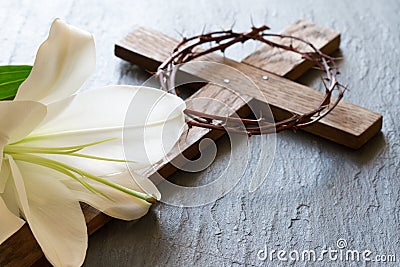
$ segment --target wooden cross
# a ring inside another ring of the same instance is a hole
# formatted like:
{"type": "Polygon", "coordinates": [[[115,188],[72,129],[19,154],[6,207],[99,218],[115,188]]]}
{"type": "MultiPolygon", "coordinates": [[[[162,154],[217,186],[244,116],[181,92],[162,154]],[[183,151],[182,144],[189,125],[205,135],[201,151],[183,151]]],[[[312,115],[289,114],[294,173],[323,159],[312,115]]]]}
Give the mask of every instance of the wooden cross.
{"type": "MultiPolygon", "coordinates": [[[[290,52],[280,52],[267,46],[263,45],[240,63],[215,54],[205,56],[202,60],[224,63],[237,69],[252,79],[261,90],[263,95],[241,86],[235,83],[235,77],[230,77],[228,72],[225,77],[215,76],[216,69],[183,68],[183,71],[207,81],[215,79],[227,79],[231,81],[228,88],[236,90],[236,94],[224,87],[213,84],[208,84],[204,86],[186,100],[189,106],[195,98],[213,98],[227,104],[230,109],[212,105],[202,105],[199,111],[212,114],[217,114],[225,116],[234,110],[239,115],[244,117],[249,115],[248,103],[252,101],[262,101],[266,98],[275,118],[282,119],[294,113],[301,114],[314,109],[319,103],[324,95],[320,92],[292,81],[297,79],[313,66],[309,62],[290,52]]],[[[331,113],[316,124],[303,130],[354,149],[359,148],[380,131],[382,124],[382,116],[374,112],[342,100],[342,102],[331,113]]],[[[160,32],[145,28],[139,28],[129,34],[115,46],[115,54],[119,57],[138,65],[150,71],[155,71],[161,62],[168,57],[178,41],[160,32]]],[[[41,265],[47,262],[27,225],[25,225],[15,234],[0,246],[0,266],[22,266],[41,265]]],[[[340,34],[334,30],[325,28],[305,21],[298,21],[286,29],[281,33],[297,36],[312,43],[325,54],[331,54],[338,49],[340,41],[340,34]]],[[[181,151],[173,150],[170,158],[177,158],[182,154],[187,158],[192,158],[198,154],[198,143],[204,138],[210,138],[215,140],[223,136],[223,132],[199,128],[192,128],[187,136],[181,138],[179,146],[181,151]]],[[[93,233],[111,219],[97,210],[87,205],[81,204],[86,220],[89,234],[93,233]]],[[[155,174],[154,169],[165,178],[176,171],[176,165],[165,162],[159,162],[155,167],[143,171],[144,175],[151,176],[155,174]]]]}
{"type": "MultiPolygon", "coordinates": [[[[212,105],[201,105],[201,112],[225,116],[233,111],[244,117],[249,115],[250,111],[247,104],[252,101],[262,101],[267,100],[276,119],[288,118],[293,113],[300,114],[313,110],[320,102],[323,97],[323,93],[292,81],[298,78],[311,68],[312,64],[292,52],[276,50],[278,49],[263,45],[240,63],[226,58],[217,54],[203,56],[201,60],[222,63],[234,67],[252,79],[256,85],[260,88],[263,95],[260,98],[260,93],[234,83],[236,78],[225,72],[222,77],[218,74],[218,70],[210,68],[183,68],[184,72],[207,81],[214,81],[218,79],[226,79],[231,81],[229,85],[230,90],[214,84],[207,84],[186,100],[188,105],[200,98],[215,99],[227,104],[228,108],[212,105]],[[262,78],[268,76],[267,80],[262,78]]],[[[331,113],[317,123],[303,130],[354,149],[358,149],[379,132],[382,126],[382,115],[345,101],[342,101],[331,113]]],[[[158,66],[168,57],[178,43],[177,40],[158,31],[146,28],[138,28],[115,45],[115,55],[150,71],[156,71],[158,66]]],[[[325,54],[331,54],[339,48],[340,40],[340,35],[337,31],[316,25],[306,21],[300,20],[287,28],[281,33],[299,37],[312,43],[325,54]]],[[[224,133],[220,131],[197,128],[192,128],[186,138],[181,138],[179,146],[185,157],[190,159],[198,155],[198,143],[204,138],[219,139],[224,133]]],[[[157,165],[158,173],[165,177],[175,172],[176,168],[167,162],[162,162],[157,165]]],[[[181,152],[177,150],[171,152],[171,158],[177,158],[181,152]]],[[[155,168],[151,168],[143,173],[151,177],[155,168]]]]}
{"type": "MultiPolygon", "coordinates": [[[[229,88],[235,90],[237,95],[227,92],[222,86],[207,85],[202,88],[187,101],[201,97],[214,98],[224,102],[229,101],[230,107],[234,110],[239,111],[247,104],[243,101],[235,102],[238,96],[246,101],[262,101],[267,100],[276,119],[288,118],[292,113],[301,114],[314,109],[320,102],[323,97],[322,93],[292,81],[298,78],[311,67],[311,63],[305,60],[291,52],[283,52],[265,45],[247,57],[240,63],[226,58],[217,54],[207,55],[200,59],[203,60],[222,63],[235,68],[251,78],[256,85],[261,89],[262,95],[257,91],[235,84],[235,77],[225,72],[223,77],[217,77],[218,70],[211,68],[183,68],[185,72],[207,81],[214,81],[218,79],[226,79],[231,81],[229,88]],[[268,80],[261,79],[267,75],[268,80]]],[[[357,149],[363,145],[380,130],[382,122],[382,116],[376,113],[350,103],[343,101],[332,113],[313,126],[303,129],[306,131],[346,146],[357,149]]],[[[139,28],[131,33],[118,43],[115,48],[115,54],[119,57],[154,72],[158,65],[168,57],[178,41],[160,32],[144,28],[139,28]]],[[[340,36],[336,31],[318,26],[304,21],[299,21],[286,29],[283,33],[300,37],[314,44],[326,54],[330,54],[339,48],[340,36]]],[[[212,106],[205,106],[201,111],[207,113],[225,115],[227,111],[214,111],[212,106]]]]}

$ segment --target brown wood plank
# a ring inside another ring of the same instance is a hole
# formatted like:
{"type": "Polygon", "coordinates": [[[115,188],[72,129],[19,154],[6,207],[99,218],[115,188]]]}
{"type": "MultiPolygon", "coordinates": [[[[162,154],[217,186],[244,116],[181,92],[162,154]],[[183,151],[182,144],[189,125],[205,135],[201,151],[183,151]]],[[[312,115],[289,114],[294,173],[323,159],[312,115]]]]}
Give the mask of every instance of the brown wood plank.
{"type": "MultiPolygon", "coordinates": [[[[221,82],[221,78],[230,80],[229,87],[239,93],[241,92],[259,101],[263,102],[267,101],[270,106],[275,118],[282,119],[289,117],[292,113],[301,114],[306,113],[317,107],[323,98],[324,94],[308,87],[288,80],[268,72],[268,80],[261,79],[267,72],[246,64],[243,64],[215,55],[203,57],[210,61],[222,63],[232,67],[240,71],[252,79],[259,89],[244,86],[240,80],[237,80],[235,75],[230,73],[221,73],[217,65],[211,64],[206,64],[206,67],[198,68],[193,68],[189,65],[182,68],[184,71],[212,82],[221,82]]],[[[311,127],[302,129],[335,142],[355,149],[359,148],[380,131],[382,123],[382,116],[374,112],[353,104],[346,101],[341,101],[337,107],[328,115],[320,121],[311,127]]]]}
{"type": "MultiPolygon", "coordinates": [[[[43,253],[40,247],[36,241],[30,229],[26,223],[22,228],[0,245],[0,267],[14,267],[37,266],[51,266],[49,262],[45,258],[43,253]]],[[[81,204],[87,225],[88,234],[92,234],[112,219],[108,216],[100,212],[96,209],[86,204],[81,204]]]]}
{"type": "MultiPolygon", "coordinates": [[[[45,259],[43,254],[27,225],[26,225],[6,241],[0,247],[0,266],[49,266],[49,264],[45,259]]],[[[162,34],[154,37],[161,39],[151,43],[147,43],[148,39],[146,36],[149,32],[142,29],[145,39],[134,39],[133,42],[139,42],[143,49],[147,50],[144,55],[134,54],[125,49],[121,49],[121,46],[116,46],[116,53],[124,58],[128,57],[138,64],[149,70],[155,70],[163,58],[167,57],[175,44],[176,40],[162,34]],[[154,45],[159,43],[164,45],[157,52],[153,51],[154,47],[148,44],[154,45]]],[[[175,159],[173,165],[167,162],[160,162],[154,166],[162,176],[166,177],[177,171],[175,166],[179,164],[182,149],[184,157],[192,158],[198,154],[198,142],[205,137],[213,139],[217,139],[223,135],[223,132],[215,131],[199,128],[192,128],[187,136],[183,136],[179,142],[180,150],[175,149],[170,152],[170,156],[175,159]]],[[[191,106],[192,100],[204,97],[207,97],[223,101],[232,109],[237,111],[238,115],[246,117],[249,113],[246,103],[253,98],[245,95],[238,96],[233,95],[231,91],[219,86],[209,84],[205,86],[193,95],[187,100],[188,106],[191,106]]],[[[112,218],[85,204],[82,204],[82,209],[84,213],[88,228],[88,233],[91,234],[108,222],[112,218]]],[[[281,69],[288,69],[300,73],[304,73],[307,68],[312,67],[299,64],[294,65],[293,61],[282,59],[286,62],[281,65],[281,69]]],[[[195,108],[202,108],[206,112],[226,115],[231,113],[230,110],[212,105],[205,105],[199,107],[197,103],[195,108]]],[[[154,176],[154,168],[150,168],[141,171],[148,176],[154,176]]],[[[326,45],[333,43],[332,38],[329,37],[321,44],[326,45]]],[[[284,72],[279,73],[283,76],[288,75],[284,72]]],[[[150,30],[156,35],[158,33],[150,30]]],[[[303,30],[299,27],[298,31],[303,30]]]]}
{"type": "MultiPolygon", "coordinates": [[[[276,119],[282,119],[293,113],[301,114],[314,109],[319,103],[324,95],[317,91],[256,67],[231,60],[217,54],[211,54],[198,59],[226,64],[239,70],[252,79],[260,89],[246,88],[229,73],[220,73],[220,70],[213,65],[208,65],[204,67],[185,65],[182,70],[205,80],[219,83],[224,79],[231,80],[229,87],[235,90],[240,94],[247,95],[262,102],[268,101],[276,119]],[[265,75],[269,76],[268,80],[261,79],[265,75]]],[[[343,100],[334,111],[319,122],[304,130],[322,137],[355,149],[359,148],[380,131],[382,123],[382,115],[350,103],[343,100]]],[[[178,41],[152,29],[139,28],[116,45],[116,55],[124,59],[137,64],[149,70],[154,71],[156,66],[167,57],[178,41]]],[[[282,61],[279,68],[280,74],[296,77],[312,66],[295,60],[282,61]],[[292,67],[284,67],[284,62],[292,67]]],[[[319,48],[332,51],[339,41],[338,34],[330,29],[326,35],[329,40],[330,45],[324,44],[321,40],[325,34],[315,34],[319,48]]],[[[254,57],[247,57],[246,62],[250,64],[254,57]]],[[[304,23],[298,28],[308,30],[304,23]]],[[[282,54],[281,57],[288,55],[292,59],[291,54],[282,54]]],[[[317,26],[312,26],[315,33],[317,26]]],[[[312,42],[313,38],[307,38],[312,42]]],[[[320,32],[325,31],[322,27],[320,32]]],[[[266,65],[261,67],[265,69],[266,65]]]]}
{"type": "MultiPolygon", "coordinates": [[[[192,109],[199,110],[212,114],[232,116],[235,112],[237,116],[244,117],[251,115],[247,105],[251,98],[245,95],[241,96],[233,94],[232,91],[220,86],[211,84],[207,84],[186,100],[187,106],[192,109]],[[201,99],[212,99],[223,102],[226,106],[214,104],[209,106],[209,101],[201,101],[201,99]]],[[[224,135],[224,132],[195,127],[194,127],[189,130],[187,134],[183,134],[179,141],[178,145],[169,153],[168,158],[172,158],[172,164],[169,162],[160,162],[149,168],[141,171],[141,174],[148,176],[152,176],[154,182],[158,182],[156,179],[154,170],[155,170],[164,177],[168,177],[176,171],[176,166],[180,166],[182,161],[182,155],[186,158],[191,159],[198,155],[198,143],[205,138],[216,140],[224,135]]]]}
{"type": "MultiPolygon", "coordinates": [[[[268,71],[291,80],[295,80],[307,71],[312,65],[312,63],[303,59],[300,55],[289,51],[283,51],[265,44],[260,46],[257,50],[245,58],[242,62],[266,71],[268,71]]],[[[317,25],[304,20],[299,20],[282,31],[283,34],[299,37],[310,42],[323,52],[329,55],[336,51],[338,49],[340,42],[340,33],[334,30],[317,25]],[[331,40],[328,42],[325,40],[331,40]]],[[[305,44],[298,41],[291,42],[287,39],[284,41],[277,37],[271,39],[271,40],[289,45],[291,44],[295,47],[305,50],[305,44]]]]}

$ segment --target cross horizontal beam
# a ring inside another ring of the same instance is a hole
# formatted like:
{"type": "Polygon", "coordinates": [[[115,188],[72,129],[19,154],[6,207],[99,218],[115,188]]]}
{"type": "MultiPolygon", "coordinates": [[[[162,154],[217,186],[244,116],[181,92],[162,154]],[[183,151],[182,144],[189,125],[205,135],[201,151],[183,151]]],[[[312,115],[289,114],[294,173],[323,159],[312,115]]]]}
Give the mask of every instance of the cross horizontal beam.
{"type": "MultiPolygon", "coordinates": [[[[207,81],[219,83],[223,80],[230,80],[229,88],[235,90],[237,95],[264,102],[267,101],[270,106],[274,116],[278,120],[289,117],[293,114],[303,114],[316,108],[323,98],[323,93],[280,76],[281,74],[290,78],[296,78],[312,65],[290,53],[282,54],[273,49],[269,49],[264,46],[245,59],[243,64],[214,53],[201,57],[199,60],[225,64],[240,71],[252,79],[261,92],[253,87],[243,87],[240,80],[235,79],[230,73],[221,73],[216,65],[209,65],[205,68],[192,65],[183,66],[182,71],[207,81]],[[262,79],[266,74],[269,79],[262,79]],[[277,72],[278,74],[273,73],[269,70],[277,72]]],[[[380,131],[382,124],[382,115],[345,101],[342,102],[328,115],[317,123],[303,130],[355,149],[359,148],[380,131]]],[[[168,57],[178,41],[160,32],[146,28],[139,28],[128,35],[115,46],[115,54],[121,58],[141,66],[154,72],[159,64],[168,57]]],[[[284,32],[289,34],[303,28],[303,32],[313,33],[312,38],[317,39],[317,47],[329,54],[339,44],[340,36],[334,31],[302,21],[284,32]]],[[[308,35],[306,40],[311,41],[308,35]]]]}

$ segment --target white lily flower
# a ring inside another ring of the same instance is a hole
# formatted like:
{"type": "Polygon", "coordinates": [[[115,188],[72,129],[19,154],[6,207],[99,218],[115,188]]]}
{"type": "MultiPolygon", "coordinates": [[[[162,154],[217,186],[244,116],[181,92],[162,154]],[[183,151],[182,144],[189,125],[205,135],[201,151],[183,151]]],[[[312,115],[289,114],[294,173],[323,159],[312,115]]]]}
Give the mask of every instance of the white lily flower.
{"type": "Polygon", "coordinates": [[[134,167],[143,167],[161,159],[174,145],[184,129],[184,103],[180,98],[155,89],[130,86],[111,86],[75,94],[95,68],[95,50],[93,38],[90,34],[67,24],[58,19],[53,22],[48,38],[40,47],[30,76],[20,87],[14,101],[0,101],[0,244],[19,229],[26,220],[48,260],[55,266],[79,266],[83,263],[87,247],[87,236],[85,220],[80,207],[79,201],[85,202],[111,216],[126,220],[136,219],[147,213],[150,205],[148,201],[161,198],[157,188],[146,178],[128,171],[126,160],[134,167]],[[132,149],[137,150],[137,157],[124,160],[122,137],[134,140],[132,149]],[[130,104],[137,112],[131,125],[124,126],[132,128],[127,137],[123,135],[125,116],[130,104]],[[161,134],[167,130],[167,136],[161,134]]]}

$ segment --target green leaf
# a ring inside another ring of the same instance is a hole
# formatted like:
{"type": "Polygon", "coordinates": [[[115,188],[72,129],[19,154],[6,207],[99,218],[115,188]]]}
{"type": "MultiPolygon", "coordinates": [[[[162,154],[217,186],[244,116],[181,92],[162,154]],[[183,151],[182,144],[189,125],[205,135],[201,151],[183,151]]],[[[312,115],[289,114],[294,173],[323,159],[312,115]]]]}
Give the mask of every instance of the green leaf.
{"type": "Polygon", "coordinates": [[[21,83],[27,78],[31,71],[32,66],[24,65],[6,65],[4,66],[0,66],[0,100],[9,100],[14,98],[21,83]]]}

